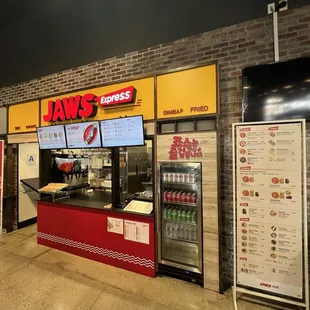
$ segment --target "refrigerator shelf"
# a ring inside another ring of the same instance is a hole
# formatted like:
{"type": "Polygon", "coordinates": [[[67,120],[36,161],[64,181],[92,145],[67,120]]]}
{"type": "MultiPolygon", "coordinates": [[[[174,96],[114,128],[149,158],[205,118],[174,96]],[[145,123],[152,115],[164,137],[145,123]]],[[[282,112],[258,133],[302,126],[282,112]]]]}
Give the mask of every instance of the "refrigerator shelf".
{"type": "Polygon", "coordinates": [[[197,223],[196,222],[180,221],[171,219],[163,218],[164,223],[165,222],[174,223],[186,224],[194,226],[197,226],[197,223]]]}
{"type": "Polygon", "coordinates": [[[164,201],[164,204],[170,204],[175,205],[186,206],[197,207],[197,204],[196,203],[192,203],[184,202],[185,203],[181,202],[176,202],[164,201]]]}
{"type": "Polygon", "coordinates": [[[168,242],[177,244],[182,245],[197,245],[198,243],[198,241],[194,241],[183,239],[177,238],[179,239],[173,239],[165,237],[163,237],[163,240],[168,242]]]}
{"type": "Polygon", "coordinates": [[[196,182],[192,183],[183,183],[169,182],[162,182],[163,185],[170,185],[168,186],[173,185],[182,185],[193,186],[198,184],[196,182]]]}

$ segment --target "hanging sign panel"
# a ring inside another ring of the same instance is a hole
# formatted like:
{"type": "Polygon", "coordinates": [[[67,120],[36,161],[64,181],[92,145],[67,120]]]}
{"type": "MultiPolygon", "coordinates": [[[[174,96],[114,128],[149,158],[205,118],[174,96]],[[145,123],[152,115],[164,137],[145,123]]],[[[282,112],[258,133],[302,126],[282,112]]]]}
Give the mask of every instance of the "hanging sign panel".
{"type": "Polygon", "coordinates": [[[236,273],[237,285],[263,290],[267,293],[274,293],[299,299],[303,299],[303,207],[302,184],[303,169],[302,152],[302,123],[280,123],[278,124],[244,124],[235,126],[235,145],[236,219],[236,250],[237,268],[236,273]]]}

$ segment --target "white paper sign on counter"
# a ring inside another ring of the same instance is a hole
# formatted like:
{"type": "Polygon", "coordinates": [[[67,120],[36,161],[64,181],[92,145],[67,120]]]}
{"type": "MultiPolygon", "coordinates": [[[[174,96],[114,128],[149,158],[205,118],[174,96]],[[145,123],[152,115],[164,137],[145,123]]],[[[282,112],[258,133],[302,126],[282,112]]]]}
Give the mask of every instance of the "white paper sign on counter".
{"type": "Polygon", "coordinates": [[[121,219],[109,217],[107,219],[107,228],[108,232],[116,233],[119,234],[123,235],[123,231],[124,221],[121,219]]]}
{"type": "Polygon", "coordinates": [[[131,241],[138,242],[146,244],[149,244],[149,224],[140,222],[125,220],[125,232],[124,236],[125,240],[129,240],[131,241]]]}
{"type": "Polygon", "coordinates": [[[281,123],[283,124],[245,125],[236,126],[236,179],[237,231],[237,284],[270,292],[301,299],[303,294],[303,287],[302,212],[302,129],[300,123],[281,123]]]}

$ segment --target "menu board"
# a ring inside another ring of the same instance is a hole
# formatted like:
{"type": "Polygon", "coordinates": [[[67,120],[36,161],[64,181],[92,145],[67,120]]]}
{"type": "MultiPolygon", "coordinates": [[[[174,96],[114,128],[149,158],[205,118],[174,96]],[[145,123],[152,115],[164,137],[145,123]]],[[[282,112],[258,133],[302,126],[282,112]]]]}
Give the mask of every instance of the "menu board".
{"type": "Polygon", "coordinates": [[[241,125],[236,126],[236,170],[237,236],[237,284],[259,289],[271,293],[276,293],[301,299],[303,283],[302,278],[303,269],[302,232],[302,143],[302,130],[300,122],[272,125],[255,125],[251,126],[241,125]]]}
{"type": "Polygon", "coordinates": [[[67,146],[65,136],[64,126],[62,125],[57,125],[53,126],[41,127],[37,128],[37,130],[38,140],[40,149],[63,149],[67,148],[67,146]]]}
{"type": "Polygon", "coordinates": [[[121,118],[101,121],[102,145],[104,147],[114,147],[131,146],[135,146],[144,145],[143,118],[142,116],[135,116],[131,117],[121,118]]]}
{"type": "Polygon", "coordinates": [[[132,241],[146,244],[150,244],[149,231],[149,224],[147,223],[137,222],[135,221],[125,220],[124,225],[124,239],[132,241]]]}
{"type": "Polygon", "coordinates": [[[71,124],[65,125],[66,134],[67,138],[68,148],[94,148],[101,147],[101,140],[99,128],[99,121],[94,121],[92,122],[88,122],[71,124]]]}

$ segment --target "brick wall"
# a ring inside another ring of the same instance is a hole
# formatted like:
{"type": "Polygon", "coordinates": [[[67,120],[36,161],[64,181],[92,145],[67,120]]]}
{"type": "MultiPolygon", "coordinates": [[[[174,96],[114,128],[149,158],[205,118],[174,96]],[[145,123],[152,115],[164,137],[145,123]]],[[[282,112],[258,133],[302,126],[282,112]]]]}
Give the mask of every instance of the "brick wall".
{"type": "MultiPolygon", "coordinates": [[[[220,123],[221,151],[221,188],[223,227],[222,233],[224,249],[223,258],[223,274],[228,283],[232,280],[232,177],[232,165],[231,124],[241,120],[241,71],[244,66],[273,62],[273,45],[272,16],[262,18],[205,33],[166,44],[155,46],[118,57],[108,59],[27,82],[0,89],[0,104],[10,104],[19,101],[28,100],[61,92],[66,92],[85,87],[92,87],[97,85],[136,77],[147,74],[158,73],[169,69],[215,61],[219,63],[219,74],[220,108],[221,112],[220,123]]],[[[281,60],[303,56],[310,55],[310,5],[302,8],[281,13],[279,17],[279,32],[280,56],[281,60]]]]}

